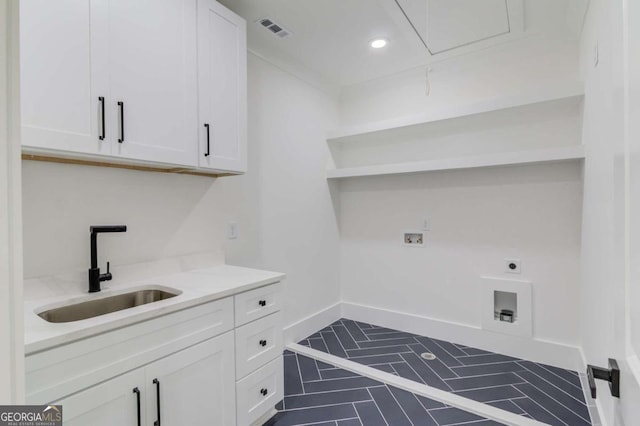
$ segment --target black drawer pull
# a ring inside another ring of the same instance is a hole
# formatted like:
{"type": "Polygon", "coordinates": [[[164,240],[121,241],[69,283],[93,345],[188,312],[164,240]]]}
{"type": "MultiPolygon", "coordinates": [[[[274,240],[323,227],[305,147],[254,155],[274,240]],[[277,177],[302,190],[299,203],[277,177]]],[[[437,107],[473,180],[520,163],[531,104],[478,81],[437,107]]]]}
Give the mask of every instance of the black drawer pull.
{"type": "Polygon", "coordinates": [[[268,393],[268,389],[264,388],[263,387],[260,391],[260,393],[264,396],[266,396],[268,393]]]}
{"type": "Polygon", "coordinates": [[[207,123],[205,123],[204,126],[206,129],[206,151],[204,155],[206,157],[208,157],[210,154],[210,125],[207,123]]]}
{"type": "Polygon", "coordinates": [[[158,420],[154,421],[154,426],[161,426],[161,406],[160,387],[160,383],[158,379],[156,378],[157,379],[153,379],[152,383],[156,385],[157,389],[157,419],[158,420]]]}
{"type": "Polygon", "coordinates": [[[135,387],[132,392],[136,394],[137,404],[137,424],[138,426],[142,426],[141,419],[141,398],[140,391],[138,387],[135,387]]]}
{"type": "Polygon", "coordinates": [[[265,347],[267,344],[267,340],[260,340],[259,343],[262,347],[265,347]]]}
{"type": "Polygon", "coordinates": [[[99,140],[104,140],[105,138],[106,133],[105,126],[105,98],[101,96],[99,98],[100,106],[101,126],[99,140]]]}
{"type": "Polygon", "coordinates": [[[118,101],[117,104],[119,108],[120,118],[120,136],[118,140],[119,143],[123,143],[125,139],[124,128],[124,104],[122,101],[118,101]]]}
{"type": "Polygon", "coordinates": [[[259,306],[264,307],[266,306],[266,300],[260,300],[259,302],[259,306]]]}

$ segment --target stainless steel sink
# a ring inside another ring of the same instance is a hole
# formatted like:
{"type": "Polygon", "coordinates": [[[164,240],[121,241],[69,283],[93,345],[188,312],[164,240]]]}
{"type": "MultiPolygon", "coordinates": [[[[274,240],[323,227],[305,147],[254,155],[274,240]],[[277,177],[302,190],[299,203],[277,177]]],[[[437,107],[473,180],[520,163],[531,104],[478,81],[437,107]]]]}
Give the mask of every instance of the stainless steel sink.
{"type": "Polygon", "coordinates": [[[89,300],[46,310],[37,314],[42,318],[51,323],[64,323],[82,320],[99,316],[171,298],[181,294],[178,290],[171,291],[167,289],[143,289],[135,291],[102,298],[89,300]]]}

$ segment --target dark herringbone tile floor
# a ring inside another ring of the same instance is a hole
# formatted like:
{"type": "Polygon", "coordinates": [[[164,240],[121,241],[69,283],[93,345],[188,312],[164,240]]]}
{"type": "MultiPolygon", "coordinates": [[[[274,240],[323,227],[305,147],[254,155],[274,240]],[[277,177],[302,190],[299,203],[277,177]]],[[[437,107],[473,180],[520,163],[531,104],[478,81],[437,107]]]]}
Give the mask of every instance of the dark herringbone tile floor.
{"type": "Polygon", "coordinates": [[[500,426],[500,424],[426,398],[389,386],[382,383],[289,351],[285,351],[284,361],[285,367],[285,397],[278,407],[279,412],[267,425],[272,426],[314,425],[321,426],[446,426],[452,425],[487,426],[500,426]]]}
{"type": "Polygon", "coordinates": [[[554,426],[590,426],[591,422],[578,374],[574,372],[440,340],[345,319],[341,319],[304,340],[300,344],[385,371],[427,385],[541,421],[554,426]],[[434,354],[436,359],[427,361],[419,355],[426,352],[434,354]]]}

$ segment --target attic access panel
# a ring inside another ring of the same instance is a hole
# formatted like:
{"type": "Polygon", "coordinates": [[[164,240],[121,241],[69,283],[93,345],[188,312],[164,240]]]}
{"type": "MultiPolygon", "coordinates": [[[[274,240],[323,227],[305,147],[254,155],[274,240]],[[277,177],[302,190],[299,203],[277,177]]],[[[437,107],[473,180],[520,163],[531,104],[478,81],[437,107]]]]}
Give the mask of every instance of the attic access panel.
{"type": "Polygon", "coordinates": [[[523,13],[521,0],[394,0],[420,38],[431,55],[435,55],[466,47],[473,48],[480,48],[506,41],[515,35],[523,32],[523,13]]]}

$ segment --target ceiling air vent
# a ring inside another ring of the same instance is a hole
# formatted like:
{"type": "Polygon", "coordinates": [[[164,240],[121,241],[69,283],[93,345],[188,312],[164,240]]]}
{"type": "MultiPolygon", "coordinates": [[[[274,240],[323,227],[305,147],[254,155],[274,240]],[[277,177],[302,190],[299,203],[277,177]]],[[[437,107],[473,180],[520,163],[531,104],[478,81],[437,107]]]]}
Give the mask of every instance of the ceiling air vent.
{"type": "Polygon", "coordinates": [[[280,38],[284,38],[290,36],[291,32],[280,25],[267,18],[264,18],[257,21],[256,22],[274,34],[280,37],[280,38]]]}

